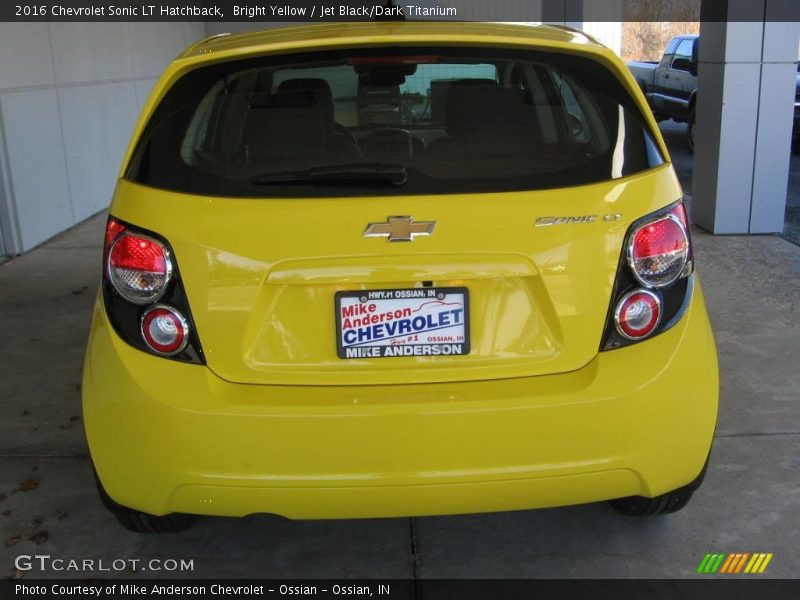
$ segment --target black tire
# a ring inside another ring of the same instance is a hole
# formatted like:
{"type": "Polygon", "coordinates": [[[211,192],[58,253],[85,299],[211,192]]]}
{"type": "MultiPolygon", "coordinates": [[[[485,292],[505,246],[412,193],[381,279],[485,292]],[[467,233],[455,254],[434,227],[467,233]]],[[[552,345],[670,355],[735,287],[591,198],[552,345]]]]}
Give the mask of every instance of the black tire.
{"type": "Polygon", "coordinates": [[[623,514],[630,516],[649,516],[674,513],[680,510],[686,506],[694,493],[701,485],[706,473],[708,460],[702,470],[694,481],[687,485],[662,495],[651,498],[635,496],[610,501],[613,508],[623,514]]]}
{"type": "Polygon", "coordinates": [[[692,107],[689,114],[687,129],[687,143],[690,153],[694,154],[695,146],[695,136],[696,126],[695,109],[696,108],[692,107]]]}
{"type": "Polygon", "coordinates": [[[120,524],[127,530],[138,533],[175,533],[187,530],[194,524],[197,518],[193,515],[175,513],[163,516],[156,516],[129,508],[117,503],[107,494],[95,472],[95,481],[100,499],[104,507],[115,516],[120,524]]]}
{"type": "Polygon", "coordinates": [[[800,135],[798,135],[793,137],[792,142],[792,152],[795,154],[800,154],[800,135]]]}

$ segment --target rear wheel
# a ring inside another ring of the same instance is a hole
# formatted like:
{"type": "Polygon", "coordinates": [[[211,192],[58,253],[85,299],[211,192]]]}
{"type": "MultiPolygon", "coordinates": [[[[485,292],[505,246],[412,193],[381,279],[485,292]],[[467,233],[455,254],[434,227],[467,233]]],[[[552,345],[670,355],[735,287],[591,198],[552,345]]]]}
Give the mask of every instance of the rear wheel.
{"type": "Polygon", "coordinates": [[[695,133],[696,127],[695,108],[693,107],[690,112],[688,120],[687,135],[687,141],[689,150],[693,155],[695,148],[695,133]]]}
{"type": "Polygon", "coordinates": [[[125,507],[115,502],[104,489],[95,472],[95,480],[101,501],[105,508],[111,512],[125,529],[138,533],[171,533],[183,531],[191,527],[197,519],[194,515],[180,514],[173,514],[162,516],[153,515],[125,507]]]}
{"type": "Polygon", "coordinates": [[[651,498],[639,496],[634,496],[610,501],[612,507],[622,514],[633,516],[648,516],[673,513],[679,511],[687,505],[693,494],[701,485],[706,473],[708,461],[696,479],[687,485],[662,495],[651,498]]]}

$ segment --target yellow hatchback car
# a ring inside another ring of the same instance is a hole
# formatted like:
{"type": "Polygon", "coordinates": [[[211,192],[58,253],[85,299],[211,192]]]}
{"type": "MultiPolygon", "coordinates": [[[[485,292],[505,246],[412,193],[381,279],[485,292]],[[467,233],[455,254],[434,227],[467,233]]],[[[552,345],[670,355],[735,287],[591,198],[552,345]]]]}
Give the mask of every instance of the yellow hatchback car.
{"type": "Polygon", "coordinates": [[[88,344],[82,387],[86,430],[101,497],[124,526],[137,531],[175,531],[190,525],[195,515],[277,514],[294,519],[381,517],[503,511],[611,500],[620,511],[636,515],[672,512],[684,506],[703,478],[715,426],[719,390],[715,346],[694,264],[683,194],[655,122],[627,69],[613,53],[578,31],[551,26],[386,22],[326,25],[213,37],[190,48],[168,67],[145,106],[122,167],[106,230],[102,283],[88,344]]]}

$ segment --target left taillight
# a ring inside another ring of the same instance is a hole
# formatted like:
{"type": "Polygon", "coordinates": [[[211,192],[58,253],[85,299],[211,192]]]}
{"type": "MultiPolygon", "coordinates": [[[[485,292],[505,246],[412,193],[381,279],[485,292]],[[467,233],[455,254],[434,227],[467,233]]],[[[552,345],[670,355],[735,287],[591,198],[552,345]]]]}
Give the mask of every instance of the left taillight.
{"type": "Polygon", "coordinates": [[[613,290],[601,350],[609,350],[629,345],[652,337],[667,330],[679,320],[688,304],[692,288],[693,256],[689,224],[685,208],[681,201],[635,222],[628,231],[613,290]]]}
{"type": "Polygon", "coordinates": [[[149,237],[126,232],[116,238],[113,242],[107,256],[107,272],[110,280],[116,291],[129,302],[142,305],[151,303],[157,300],[164,294],[172,274],[172,263],[169,252],[163,244],[149,237]]]}
{"type": "Polygon", "coordinates": [[[188,302],[171,248],[166,239],[154,232],[138,228],[110,216],[106,229],[104,256],[103,296],[107,314],[116,332],[129,344],[147,352],[186,362],[203,364],[202,350],[191,320],[188,302]]]}

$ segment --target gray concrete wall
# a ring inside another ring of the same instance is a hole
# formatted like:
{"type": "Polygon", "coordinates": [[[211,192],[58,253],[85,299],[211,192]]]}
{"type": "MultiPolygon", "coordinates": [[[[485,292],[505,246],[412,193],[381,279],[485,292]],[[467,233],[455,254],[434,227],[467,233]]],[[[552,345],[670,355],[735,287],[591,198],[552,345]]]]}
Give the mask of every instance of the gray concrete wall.
{"type": "MultiPolygon", "coordinates": [[[[270,24],[246,22],[240,23],[79,23],[0,23],[0,145],[0,256],[22,253],[108,206],[119,164],[138,113],[159,73],[185,46],[208,34],[261,28],[270,24]]],[[[469,7],[470,17],[477,17],[487,3],[477,0],[469,7]]],[[[437,0],[424,0],[429,5],[437,0]]]]}
{"type": "Polygon", "coordinates": [[[203,23],[0,23],[0,195],[1,255],[22,253],[105,208],[109,202],[122,156],[138,113],[156,79],[164,68],[183,48],[205,35],[203,23]]]}

